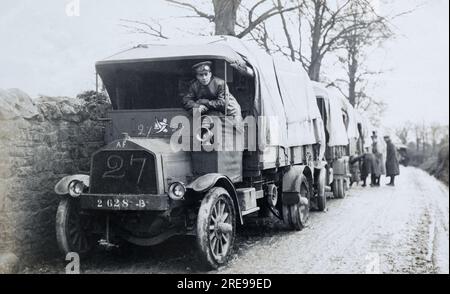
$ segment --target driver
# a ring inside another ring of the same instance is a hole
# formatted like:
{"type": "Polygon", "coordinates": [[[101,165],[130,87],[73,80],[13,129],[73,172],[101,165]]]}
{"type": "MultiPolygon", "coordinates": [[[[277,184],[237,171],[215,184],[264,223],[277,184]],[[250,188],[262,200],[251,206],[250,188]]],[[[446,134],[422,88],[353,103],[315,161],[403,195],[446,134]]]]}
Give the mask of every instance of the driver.
{"type": "Polygon", "coordinates": [[[202,115],[208,112],[213,111],[219,112],[225,115],[226,99],[227,94],[228,98],[227,116],[231,116],[235,118],[241,118],[241,109],[239,104],[230,92],[224,80],[223,80],[212,75],[211,67],[212,63],[211,61],[203,61],[192,66],[196,76],[196,80],[191,84],[188,93],[183,98],[183,105],[186,110],[190,111],[194,108],[198,108],[202,115]]]}

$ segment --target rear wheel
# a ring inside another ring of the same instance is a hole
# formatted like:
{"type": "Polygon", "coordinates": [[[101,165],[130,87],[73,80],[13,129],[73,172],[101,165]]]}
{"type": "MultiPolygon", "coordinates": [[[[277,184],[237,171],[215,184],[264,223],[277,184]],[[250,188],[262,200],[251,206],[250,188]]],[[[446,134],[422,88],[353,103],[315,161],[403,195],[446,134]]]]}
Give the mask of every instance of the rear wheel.
{"type": "Polygon", "coordinates": [[[303,229],[306,225],[309,218],[310,205],[309,200],[309,191],[306,178],[303,175],[301,183],[302,182],[300,189],[300,202],[296,204],[290,205],[283,205],[283,218],[286,224],[290,226],[293,229],[298,231],[303,229]]]}
{"type": "Polygon", "coordinates": [[[327,202],[325,191],[326,179],[326,169],[322,168],[320,171],[318,179],[317,196],[317,200],[318,210],[321,211],[325,211],[327,202]]]}
{"type": "Polygon", "coordinates": [[[346,194],[344,179],[339,178],[335,178],[333,182],[333,193],[335,198],[341,198],[339,199],[345,198],[346,194]]]}
{"type": "Polygon", "coordinates": [[[235,238],[236,224],[236,216],[233,202],[228,192],[223,188],[219,187],[215,187],[208,192],[202,201],[197,218],[197,241],[202,258],[206,266],[215,269],[222,265],[226,264],[231,253],[235,238]]]}
{"type": "Polygon", "coordinates": [[[71,252],[75,252],[81,255],[85,255],[91,251],[95,244],[95,238],[91,231],[92,225],[92,219],[88,216],[80,213],[80,201],[77,199],[66,197],[60,201],[57,211],[56,220],[56,232],[57,242],[60,249],[64,254],[71,252]]]}

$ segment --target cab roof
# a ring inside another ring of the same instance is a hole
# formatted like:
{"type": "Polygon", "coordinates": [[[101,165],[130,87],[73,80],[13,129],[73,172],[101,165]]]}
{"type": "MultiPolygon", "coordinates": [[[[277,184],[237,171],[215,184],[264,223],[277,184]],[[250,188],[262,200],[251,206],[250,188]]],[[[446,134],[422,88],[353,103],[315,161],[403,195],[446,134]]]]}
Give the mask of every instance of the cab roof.
{"type": "Polygon", "coordinates": [[[101,65],[115,63],[138,62],[172,60],[195,59],[222,59],[232,64],[245,64],[245,63],[241,56],[228,46],[224,44],[211,43],[209,44],[198,44],[174,45],[169,43],[167,44],[142,44],[118,53],[104,59],[96,63],[96,65],[101,65]]]}

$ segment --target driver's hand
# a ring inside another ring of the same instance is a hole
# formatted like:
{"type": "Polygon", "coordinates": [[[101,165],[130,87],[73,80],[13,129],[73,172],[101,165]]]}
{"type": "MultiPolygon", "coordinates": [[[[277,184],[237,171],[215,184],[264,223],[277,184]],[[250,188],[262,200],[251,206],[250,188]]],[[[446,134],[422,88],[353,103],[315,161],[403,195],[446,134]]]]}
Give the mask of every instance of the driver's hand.
{"type": "Polygon", "coordinates": [[[198,108],[201,114],[203,114],[209,110],[208,107],[207,107],[204,105],[200,105],[198,108]]]}
{"type": "Polygon", "coordinates": [[[203,105],[208,104],[210,100],[206,99],[200,99],[196,101],[198,103],[203,105]]]}

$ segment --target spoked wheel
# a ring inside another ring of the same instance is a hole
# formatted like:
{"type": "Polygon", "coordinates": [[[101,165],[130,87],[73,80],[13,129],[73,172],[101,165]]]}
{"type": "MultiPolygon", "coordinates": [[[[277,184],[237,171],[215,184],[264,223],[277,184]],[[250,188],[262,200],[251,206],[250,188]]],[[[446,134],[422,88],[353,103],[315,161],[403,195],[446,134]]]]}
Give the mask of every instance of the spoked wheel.
{"type": "Polygon", "coordinates": [[[208,267],[215,269],[226,263],[231,253],[235,237],[236,226],[235,219],[235,211],[232,199],[227,191],[220,187],[215,187],[210,190],[202,201],[199,211],[197,221],[197,241],[203,260],[208,267]]]}
{"type": "Polygon", "coordinates": [[[325,211],[326,209],[326,205],[327,201],[325,192],[326,178],[326,169],[324,168],[323,167],[320,171],[319,175],[317,191],[317,202],[318,210],[321,211],[325,211]]]}
{"type": "Polygon", "coordinates": [[[56,235],[59,248],[65,255],[69,252],[75,252],[81,255],[86,255],[93,247],[95,243],[95,237],[91,234],[90,230],[92,227],[92,219],[80,214],[80,203],[78,199],[69,198],[65,198],[60,201],[57,211],[56,220],[56,235]]]}
{"type": "Polygon", "coordinates": [[[309,190],[307,184],[306,178],[303,178],[302,183],[300,189],[300,202],[296,204],[292,205],[283,205],[283,218],[286,224],[292,228],[298,231],[304,228],[309,218],[310,205],[309,198],[309,190]]]}

